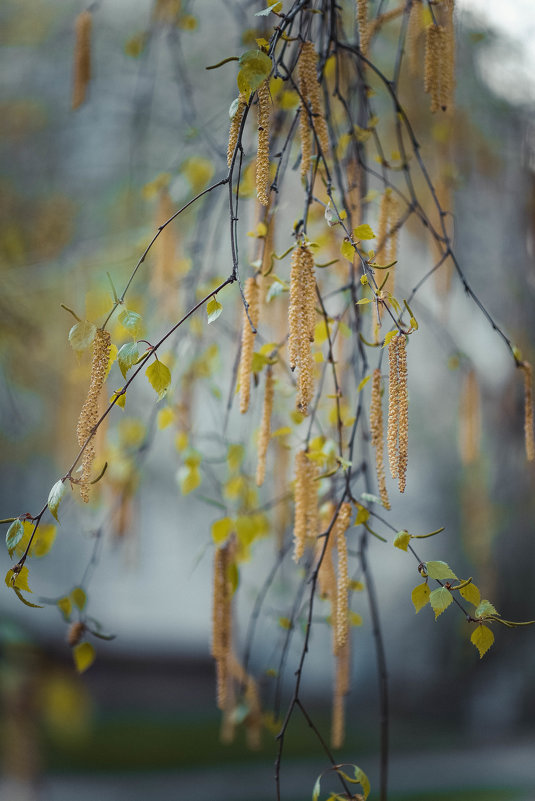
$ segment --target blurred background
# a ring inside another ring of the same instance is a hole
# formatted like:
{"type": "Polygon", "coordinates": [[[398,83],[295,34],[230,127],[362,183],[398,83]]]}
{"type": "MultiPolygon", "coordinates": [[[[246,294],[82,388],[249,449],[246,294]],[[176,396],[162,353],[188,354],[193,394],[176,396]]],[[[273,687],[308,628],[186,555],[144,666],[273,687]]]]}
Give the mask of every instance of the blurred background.
{"type": "MultiPolygon", "coordinates": [[[[260,750],[250,753],[240,728],[233,744],[221,743],[210,648],[212,551],[210,525],[223,513],[211,503],[210,486],[224,482],[228,442],[245,443],[257,426],[262,397],[253,399],[254,414],[242,421],[233,407],[225,440],[220,429],[231,387],[231,347],[240,326],[235,294],[230,288],[218,297],[223,305],[219,331],[206,335],[196,321],[169,347],[168,364],[187,365],[174,392],[175,416],[168,427],[149,387],[133,391],[125,411],[114,410],[104,449],[111,464],[89,512],[73,499],[65,505],[53,552],[31,567],[32,602],[45,601],[44,609],[27,609],[8,591],[0,598],[3,799],[143,799],[150,793],[196,799],[273,799],[274,726],[266,725],[260,750]],[[97,633],[118,635],[111,641],[94,640],[98,659],[87,672],[77,676],[66,640],[68,625],[56,602],[78,585],[87,590],[87,612],[97,633]],[[203,446],[208,474],[198,492],[184,494],[184,480],[194,471],[181,440],[193,431],[203,446]],[[193,415],[179,403],[193,377],[203,382],[193,415]]],[[[83,6],[74,2],[4,0],[1,7],[0,222],[0,359],[1,517],[38,512],[52,485],[77,455],[76,423],[86,392],[90,359],[71,350],[67,338],[74,321],[61,302],[89,320],[102,320],[111,306],[108,274],[120,292],[158,223],[212,181],[224,178],[229,107],[236,94],[234,64],[209,73],[204,67],[246,49],[263,32],[258,3],[121,0],[93,3],[92,76],[85,104],[71,110],[74,23],[83,6]],[[166,215],[161,190],[166,189],[171,212],[166,215]]],[[[453,278],[448,292],[431,280],[413,305],[423,335],[410,338],[411,451],[407,493],[393,502],[392,521],[417,534],[446,526],[442,539],[423,540],[421,558],[446,558],[462,577],[469,574],[507,620],[535,619],[534,473],[523,457],[523,385],[507,350],[453,278]],[[459,453],[459,405],[467,363],[474,366],[480,395],[482,444],[478,456],[468,460],[459,453]]],[[[535,799],[535,640],[532,628],[496,631],[496,642],[482,662],[467,637],[467,624],[451,610],[435,623],[429,607],[415,617],[409,594],[418,580],[413,559],[374,540],[368,554],[378,589],[390,684],[393,801],[535,799]]],[[[535,9],[530,1],[457,0],[457,80],[455,124],[448,130],[430,115],[423,94],[405,85],[406,103],[429,164],[439,148],[448,148],[451,167],[441,184],[452,209],[448,224],[468,281],[526,359],[534,362],[535,102],[535,9]]],[[[171,298],[143,274],[133,285],[127,307],[142,313],[153,338],[230,272],[226,196],[220,191],[177,219],[173,243],[181,291],[171,298]]],[[[379,726],[377,678],[372,629],[364,596],[355,598],[353,609],[364,621],[356,630],[346,740],[340,760],[358,763],[376,784],[379,726]]],[[[278,684],[280,650],[295,592],[291,564],[284,562],[270,587],[251,649],[250,663],[269,710],[278,684]]],[[[324,760],[318,742],[299,718],[287,733],[282,790],[296,801],[309,797],[324,760]]],[[[332,672],[328,627],[317,625],[306,665],[304,689],[318,728],[329,731],[332,672]]],[[[238,639],[243,649],[254,600],[277,556],[271,538],[256,542],[239,587],[238,639]]],[[[401,280],[405,296],[434,261],[423,232],[411,228],[402,232],[400,260],[409,265],[401,280]]],[[[279,689],[285,699],[304,640],[295,634],[279,689]]],[[[380,64],[400,31],[385,32],[375,55],[380,64]]],[[[244,203],[242,234],[255,226],[254,208],[244,203]]],[[[123,384],[115,365],[109,392],[123,384]]],[[[148,265],[154,276],[159,256],[156,251],[148,265]]],[[[112,341],[127,341],[117,326],[112,341]]]]}

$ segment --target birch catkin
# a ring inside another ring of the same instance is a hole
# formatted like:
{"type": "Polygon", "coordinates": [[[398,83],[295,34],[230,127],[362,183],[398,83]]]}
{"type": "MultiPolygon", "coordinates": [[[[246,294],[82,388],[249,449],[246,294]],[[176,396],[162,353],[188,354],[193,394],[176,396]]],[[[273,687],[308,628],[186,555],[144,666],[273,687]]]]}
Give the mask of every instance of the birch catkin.
{"type": "Polygon", "coordinates": [[[365,55],[367,51],[369,42],[368,27],[368,0],[357,0],[356,6],[357,23],[359,34],[360,46],[361,52],[365,55]]]}
{"type": "Polygon", "coordinates": [[[227,151],[227,166],[230,168],[234,154],[235,149],[238,141],[239,133],[244,113],[247,103],[245,96],[241,92],[238,99],[238,104],[230,125],[229,136],[227,151]]]}
{"type": "Polygon", "coordinates": [[[226,705],[229,676],[229,660],[231,653],[232,627],[232,613],[231,606],[232,594],[228,578],[228,574],[233,547],[233,543],[229,542],[216,550],[214,558],[213,592],[212,627],[212,655],[216,661],[217,689],[217,704],[220,709],[224,709],[226,705]]]}
{"type": "Polygon", "coordinates": [[[391,509],[386,486],[386,480],[384,464],[384,441],[383,420],[381,390],[381,374],[379,369],[376,369],[373,375],[370,408],[370,423],[371,441],[372,445],[375,449],[377,479],[382,505],[387,509],[391,509]]]}
{"type": "Polygon", "coordinates": [[[533,422],[533,404],[532,381],[532,367],[530,363],[526,361],[522,365],[524,376],[524,389],[525,411],[525,443],[526,457],[529,462],[535,460],[535,448],[533,422]]]}
{"type": "Polygon", "coordinates": [[[398,478],[399,465],[397,448],[398,438],[399,416],[399,385],[398,370],[397,347],[397,337],[393,337],[390,342],[388,347],[389,361],[389,398],[388,419],[387,442],[390,471],[393,479],[398,478]]]}
{"type": "Polygon", "coordinates": [[[77,426],[77,434],[78,444],[82,448],[87,441],[91,437],[82,455],[81,468],[79,481],[81,498],[85,502],[89,502],[89,483],[92,464],[95,457],[94,434],[94,427],[98,421],[99,397],[104,384],[109,360],[111,342],[110,333],[102,329],[98,329],[93,344],[93,351],[90,382],[88,393],[80,414],[77,426]]]}
{"type": "Polygon", "coordinates": [[[269,366],[266,373],[265,391],[263,409],[258,441],[258,459],[256,477],[256,482],[257,486],[261,486],[264,481],[267,450],[270,437],[271,417],[273,408],[274,384],[272,368],[269,366]]]}
{"type": "Polygon", "coordinates": [[[83,104],[86,98],[86,93],[91,75],[91,42],[92,16],[89,11],[83,11],[78,16],[75,23],[75,40],[74,61],[73,80],[72,109],[74,110],[83,104]]]}
{"type": "Polygon", "coordinates": [[[425,65],[424,72],[424,91],[431,96],[431,111],[435,112],[440,109],[446,111],[452,104],[455,85],[454,73],[455,65],[453,14],[454,5],[452,0],[447,0],[445,7],[446,11],[445,25],[431,24],[426,29],[425,65]]]}
{"type": "Polygon", "coordinates": [[[302,99],[302,105],[299,120],[299,128],[301,143],[301,166],[300,171],[302,176],[306,176],[310,168],[313,136],[315,132],[323,158],[327,157],[329,150],[329,139],[327,126],[323,112],[321,100],[320,87],[317,76],[317,54],[311,41],[303,43],[298,63],[298,77],[299,89],[302,99]]]}
{"type": "Polygon", "coordinates": [[[244,289],[244,294],[245,300],[248,305],[249,317],[246,310],[243,311],[243,322],[239,371],[240,399],[240,412],[245,413],[249,407],[250,393],[250,382],[255,334],[252,327],[256,328],[258,322],[259,310],[258,285],[254,277],[249,277],[246,282],[244,289]]]}
{"type": "Polygon", "coordinates": [[[257,91],[258,99],[258,140],[256,170],[256,185],[257,197],[260,203],[266,207],[269,203],[269,144],[270,122],[270,110],[271,102],[269,86],[269,81],[265,80],[260,86],[257,91]]]}
{"type": "Polygon", "coordinates": [[[342,503],[332,534],[335,535],[338,560],[337,592],[336,607],[335,652],[346,644],[348,637],[348,595],[349,585],[348,562],[347,546],[345,534],[350,522],[353,507],[348,503],[342,503]]]}
{"type": "Polygon", "coordinates": [[[301,451],[296,454],[295,467],[295,480],[294,501],[295,507],[294,530],[294,551],[293,558],[296,563],[303,556],[307,540],[316,537],[318,533],[319,516],[318,511],[318,483],[316,479],[318,474],[317,465],[309,459],[305,451],[301,451]]]}
{"type": "Polygon", "coordinates": [[[333,748],[339,748],[343,745],[345,730],[345,720],[344,697],[347,693],[349,689],[350,669],[350,649],[348,640],[345,645],[336,652],[335,661],[335,678],[333,698],[333,705],[331,731],[331,744],[333,748]]]}
{"type": "Polygon", "coordinates": [[[398,483],[399,491],[403,493],[406,486],[406,475],[408,463],[408,398],[407,375],[406,338],[402,333],[396,337],[397,343],[398,375],[399,387],[398,391],[399,395],[398,430],[399,441],[398,446],[398,483]]]}
{"type": "Polygon", "coordinates": [[[291,370],[298,368],[298,392],[296,405],[298,410],[306,415],[314,394],[314,363],[311,350],[311,343],[314,338],[314,333],[316,314],[315,308],[316,286],[313,255],[306,247],[297,246],[292,254],[290,285],[289,327],[288,350],[291,370]]]}

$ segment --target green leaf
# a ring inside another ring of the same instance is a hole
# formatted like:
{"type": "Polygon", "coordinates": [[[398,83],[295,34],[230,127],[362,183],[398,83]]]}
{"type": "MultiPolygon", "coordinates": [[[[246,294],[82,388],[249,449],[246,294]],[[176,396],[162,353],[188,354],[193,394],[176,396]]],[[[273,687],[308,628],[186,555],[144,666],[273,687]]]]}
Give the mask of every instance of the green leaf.
{"type": "Polygon", "coordinates": [[[229,108],[229,117],[232,121],[238,109],[240,100],[239,97],[233,100],[229,108]]]}
{"type": "Polygon", "coordinates": [[[495,608],[490,601],[486,600],[482,600],[475,610],[474,615],[475,617],[482,618],[486,617],[490,615],[497,615],[499,614],[495,608]]]}
{"type": "Polygon", "coordinates": [[[73,647],[73,656],[76,669],[78,673],[83,673],[92,665],[96,657],[96,653],[94,647],[88,642],[83,642],[73,647]]]}
{"type": "Polygon", "coordinates": [[[318,801],[319,796],[321,787],[320,782],[320,777],[319,776],[315,783],[312,794],[312,801],[318,801]]]}
{"type": "Polygon", "coordinates": [[[15,549],[15,548],[22,538],[24,533],[24,527],[21,521],[17,518],[10,526],[6,534],[6,545],[11,558],[15,549]]]}
{"type": "Polygon", "coordinates": [[[417,614],[429,601],[431,592],[426,582],[417,585],[413,590],[411,594],[411,598],[417,614]]]}
{"type": "Polygon", "coordinates": [[[367,522],[370,516],[370,511],[360,504],[357,503],[357,513],[354,525],[356,526],[367,522]]]}
{"type": "Polygon", "coordinates": [[[356,305],[364,305],[372,302],[373,301],[369,298],[360,298],[356,303],[356,305]]]}
{"type": "Polygon", "coordinates": [[[70,594],[70,598],[77,608],[81,611],[85,608],[87,601],[87,597],[85,591],[80,587],[75,587],[70,594]]]}
{"type": "Polygon", "coordinates": [[[57,605],[62,613],[65,620],[68,620],[72,612],[72,603],[70,597],[64,597],[57,600],[57,605]]]}
{"type": "Polygon", "coordinates": [[[222,306],[215,297],[212,297],[208,303],[206,307],[208,323],[209,324],[217,320],[220,315],[222,311],[222,306]]]}
{"type": "Polygon", "coordinates": [[[342,242],[340,250],[343,257],[352,262],[356,252],[354,247],[348,239],[344,239],[344,241],[342,242]]]}
{"type": "Polygon", "coordinates": [[[137,342],[133,341],[125,344],[119,350],[117,358],[120,370],[125,380],[128,370],[139,360],[139,351],[137,342]]]}
{"type": "Polygon", "coordinates": [[[480,592],[476,585],[470,583],[464,587],[459,590],[460,595],[467,601],[477,607],[481,603],[480,592]]]}
{"type": "Polygon", "coordinates": [[[355,780],[360,783],[363,790],[364,797],[364,801],[368,798],[370,791],[370,783],[368,778],[366,774],[359,767],[355,766],[354,769],[355,780]]]}
{"type": "Polygon", "coordinates": [[[133,311],[126,309],[124,309],[119,315],[118,319],[122,326],[127,329],[134,339],[138,339],[143,333],[143,323],[141,315],[133,311]]]}
{"type": "Polygon", "coordinates": [[[49,492],[48,501],[47,501],[49,510],[55,519],[59,522],[58,515],[58,508],[67,490],[65,483],[61,480],[58,480],[53,486],[49,492]]]}
{"type": "Polygon", "coordinates": [[[273,11],[280,11],[282,7],[282,3],[278,0],[274,3],[273,3],[263,10],[256,12],[254,16],[267,16],[273,11]]]}
{"type": "Polygon", "coordinates": [[[31,593],[28,583],[28,579],[29,571],[27,566],[23,566],[17,574],[14,569],[8,570],[5,578],[5,582],[8,587],[26,591],[31,593]]]}
{"type": "Polygon", "coordinates": [[[426,571],[428,576],[433,579],[444,580],[452,578],[453,579],[457,579],[457,577],[446,562],[442,561],[430,561],[426,563],[426,571]]]}
{"type": "Polygon", "coordinates": [[[402,530],[397,533],[395,538],[393,542],[394,546],[404,551],[407,551],[409,542],[410,542],[411,536],[406,530],[402,530]]]}
{"type": "Polygon", "coordinates": [[[86,320],[84,320],[74,325],[71,329],[68,336],[69,341],[73,349],[77,352],[81,352],[90,347],[95,337],[97,329],[94,324],[86,320]]]}
{"type": "Polygon", "coordinates": [[[228,517],[225,517],[214,522],[211,527],[212,538],[216,546],[223,544],[234,529],[234,523],[232,519],[228,517]]]}
{"type": "Polygon", "coordinates": [[[487,652],[494,642],[494,634],[489,627],[479,624],[471,635],[471,641],[478,650],[481,658],[487,652]]]}
{"type": "Polygon", "coordinates": [[[435,621],[441,613],[452,603],[453,599],[451,592],[444,587],[440,587],[430,593],[429,600],[435,614],[435,621]]]}
{"type": "Polygon", "coordinates": [[[237,82],[239,90],[246,95],[255,91],[270,74],[272,66],[271,60],[268,55],[259,50],[249,50],[242,54],[239,60],[241,67],[237,77],[237,82]]]}
{"type": "Polygon", "coordinates": [[[151,385],[158,395],[160,401],[165,395],[171,382],[171,374],[169,368],[159,360],[155,360],[145,371],[151,385]]]}
{"type": "Polygon", "coordinates": [[[354,229],[353,234],[354,238],[360,240],[369,240],[374,239],[376,235],[368,224],[363,224],[358,226],[354,229]]]}

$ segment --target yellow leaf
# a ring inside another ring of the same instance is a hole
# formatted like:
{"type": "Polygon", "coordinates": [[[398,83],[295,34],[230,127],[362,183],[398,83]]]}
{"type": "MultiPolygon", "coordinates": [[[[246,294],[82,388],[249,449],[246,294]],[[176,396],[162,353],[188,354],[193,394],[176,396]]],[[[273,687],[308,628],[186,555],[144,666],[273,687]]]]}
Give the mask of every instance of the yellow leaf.
{"type": "Polygon", "coordinates": [[[352,611],[349,611],[349,624],[352,626],[361,626],[363,622],[361,615],[352,611]]]}
{"type": "Polygon", "coordinates": [[[175,446],[178,452],[182,452],[187,449],[189,442],[188,434],[184,431],[180,431],[175,438],[175,446]]]}
{"type": "Polygon", "coordinates": [[[459,590],[460,595],[467,601],[477,607],[480,603],[481,599],[480,596],[480,592],[476,585],[475,586],[472,582],[459,590]]]}
{"type": "Polygon", "coordinates": [[[117,346],[112,342],[110,346],[110,351],[108,363],[105,374],[106,379],[113,364],[116,360],[118,355],[118,350],[117,346]]]}
{"type": "Polygon", "coordinates": [[[291,628],[292,625],[290,619],[286,617],[279,617],[278,622],[280,627],[287,630],[291,628]]]}
{"type": "Polygon", "coordinates": [[[64,619],[68,619],[72,612],[72,605],[71,601],[69,597],[64,597],[57,600],[57,605],[63,615],[64,619]]]}
{"type": "Polygon", "coordinates": [[[117,406],[124,409],[126,400],[126,393],[122,393],[122,389],[118,389],[110,396],[109,403],[111,404],[115,402],[115,406],[117,406]]]}
{"type": "Polygon", "coordinates": [[[237,77],[237,81],[239,90],[246,95],[258,89],[263,81],[268,77],[272,67],[271,60],[267,54],[259,50],[249,50],[242,54],[239,60],[241,68],[237,77]]]}
{"type": "Polygon", "coordinates": [[[453,601],[452,593],[445,587],[439,587],[431,592],[429,596],[429,601],[435,614],[435,621],[439,615],[443,613],[453,601]]]}
{"type": "Polygon", "coordinates": [[[139,447],[143,441],[146,435],[146,426],[142,421],[136,418],[126,418],[119,423],[119,438],[122,447],[131,448],[139,447]]]}
{"type": "Polygon", "coordinates": [[[355,255],[355,248],[348,239],[344,239],[340,249],[342,256],[352,262],[355,255]]]}
{"type": "Polygon", "coordinates": [[[232,478],[224,484],[223,493],[226,497],[230,499],[234,499],[238,498],[244,489],[245,481],[244,477],[241,474],[232,478]]]}
{"type": "Polygon", "coordinates": [[[159,399],[162,399],[165,395],[171,382],[171,374],[169,369],[164,363],[157,359],[151,363],[145,372],[151,385],[158,395],[159,399]]]}
{"type": "Polygon", "coordinates": [[[372,376],[369,373],[369,375],[363,378],[359,383],[357,388],[357,392],[360,392],[367,383],[368,383],[372,376]]]}
{"type": "Polygon", "coordinates": [[[29,572],[28,567],[23,566],[17,575],[12,568],[7,573],[5,579],[6,585],[11,588],[14,587],[20,590],[23,590],[31,593],[28,583],[28,578],[29,572]]]}
{"type": "Polygon", "coordinates": [[[429,602],[430,590],[427,583],[425,582],[414,588],[411,594],[411,599],[417,613],[429,602]]]}
{"type": "Polygon", "coordinates": [[[371,228],[368,224],[363,224],[356,227],[353,232],[354,238],[358,240],[369,240],[375,238],[375,234],[371,228]]]}
{"type": "Polygon", "coordinates": [[[243,460],[244,454],[244,447],[240,444],[232,444],[228,446],[227,458],[227,462],[229,469],[231,473],[235,473],[239,468],[243,460]]]}
{"type": "Polygon", "coordinates": [[[487,626],[479,624],[471,635],[471,641],[478,650],[481,658],[487,652],[494,642],[494,634],[487,626]]]}
{"type": "Polygon", "coordinates": [[[80,587],[75,587],[70,594],[70,598],[77,608],[81,611],[84,609],[87,602],[87,597],[85,591],[80,587]]]}
{"type": "Polygon", "coordinates": [[[363,591],[364,587],[364,586],[363,582],[356,580],[350,580],[349,585],[348,585],[350,590],[353,591],[363,591]]]}
{"type": "Polygon", "coordinates": [[[166,428],[173,422],[175,417],[174,410],[169,406],[159,410],[157,417],[157,422],[158,428],[162,430],[166,428]]]}
{"type": "Polygon", "coordinates": [[[227,539],[234,529],[234,523],[232,519],[228,517],[226,517],[214,522],[211,527],[212,538],[216,546],[222,545],[227,539]]]}
{"type": "Polygon", "coordinates": [[[181,471],[180,485],[182,493],[186,495],[196,489],[201,483],[202,479],[200,471],[198,467],[194,466],[185,470],[183,475],[181,471]]]}
{"type": "Polygon", "coordinates": [[[83,642],[73,647],[73,656],[76,669],[78,673],[83,673],[92,665],[95,660],[96,656],[95,650],[89,642],[83,642]]]}
{"type": "Polygon", "coordinates": [[[278,105],[284,110],[289,110],[294,108],[298,105],[300,101],[299,96],[296,91],[292,90],[284,90],[279,98],[278,105]]]}
{"type": "Polygon", "coordinates": [[[409,542],[410,542],[411,536],[406,530],[401,530],[403,531],[398,532],[395,537],[393,542],[394,546],[404,551],[407,551],[409,542]]]}
{"type": "MultiPolygon", "coordinates": [[[[55,540],[57,528],[55,524],[39,525],[36,533],[29,551],[29,556],[34,556],[39,558],[45,556],[51,549],[55,540]]],[[[27,547],[35,525],[29,521],[24,521],[23,526],[24,532],[22,537],[15,547],[14,552],[20,559],[27,547]]]]}
{"type": "Polygon", "coordinates": [[[292,431],[291,427],[287,426],[286,427],[282,427],[277,429],[273,432],[272,431],[271,436],[272,438],[285,436],[292,433],[292,431]]]}
{"type": "Polygon", "coordinates": [[[204,189],[212,177],[214,172],[214,167],[211,161],[202,157],[192,156],[183,163],[182,167],[182,171],[190,183],[193,191],[197,193],[204,189]]]}

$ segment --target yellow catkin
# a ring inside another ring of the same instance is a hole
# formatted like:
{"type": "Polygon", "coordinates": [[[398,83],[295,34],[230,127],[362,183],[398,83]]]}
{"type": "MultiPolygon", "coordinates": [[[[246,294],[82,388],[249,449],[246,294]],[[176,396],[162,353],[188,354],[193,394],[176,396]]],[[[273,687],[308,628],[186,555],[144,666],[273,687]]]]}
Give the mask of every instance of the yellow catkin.
{"type": "Polygon", "coordinates": [[[357,0],[356,7],[356,13],[358,32],[359,32],[360,48],[363,54],[366,55],[369,40],[368,25],[368,0],[357,0]]]}
{"type": "Polygon", "coordinates": [[[265,475],[266,455],[270,437],[272,408],[273,410],[274,384],[272,367],[268,367],[266,374],[264,402],[263,406],[262,417],[258,439],[258,459],[256,475],[256,483],[258,487],[264,483],[265,475]]]}
{"type": "Polygon", "coordinates": [[[475,370],[470,370],[465,377],[461,393],[459,412],[459,448],[462,464],[470,464],[476,461],[479,455],[480,437],[480,396],[475,370]]]}
{"type": "MultiPolygon", "coordinates": [[[[99,398],[105,380],[109,359],[111,341],[109,332],[98,328],[93,345],[93,351],[90,382],[88,393],[80,414],[77,426],[77,437],[79,446],[83,447],[87,440],[93,434],[93,430],[98,420],[99,398]]],[[[81,498],[86,503],[89,499],[89,484],[91,469],[95,456],[94,437],[86,446],[82,457],[79,481],[81,498]]]]}
{"type": "Polygon", "coordinates": [[[294,502],[295,507],[294,530],[294,561],[298,562],[303,556],[307,541],[317,537],[319,525],[318,500],[318,483],[316,479],[318,474],[317,465],[309,459],[305,451],[301,451],[296,454],[295,465],[295,479],[294,502]]]}
{"type": "Polygon", "coordinates": [[[292,254],[290,285],[289,326],[288,351],[291,370],[298,368],[298,390],[296,406],[299,411],[306,415],[314,394],[314,363],[312,355],[311,346],[314,336],[316,313],[315,306],[316,286],[313,255],[307,248],[298,246],[294,250],[292,254]]]}
{"type": "Polygon", "coordinates": [[[229,678],[229,658],[231,653],[232,631],[232,593],[228,577],[232,555],[233,543],[229,542],[215,551],[214,562],[213,598],[212,617],[212,645],[211,652],[216,662],[217,688],[217,704],[220,709],[226,708],[229,678]]]}
{"type": "Polygon", "coordinates": [[[67,642],[69,646],[73,647],[77,645],[81,640],[84,633],[86,627],[84,623],[80,621],[72,622],[69,628],[67,634],[67,642]]]}
{"type": "Polygon", "coordinates": [[[431,98],[431,109],[433,113],[441,109],[445,111],[452,103],[454,87],[454,59],[453,6],[451,6],[451,13],[447,26],[433,24],[426,27],[426,47],[425,54],[424,87],[425,92],[429,93],[431,98]]]}
{"type": "Polygon", "coordinates": [[[399,491],[403,493],[406,486],[406,475],[408,463],[408,397],[407,374],[406,338],[402,333],[394,339],[396,339],[399,389],[398,390],[399,405],[398,420],[398,434],[399,438],[398,449],[398,483],[399,491]]]}
{"type": "Polygon", "coordinates": [[[370,408],[370,421],[371,441],[372,445],[375,449],[377,479],[381,500],[385,509],[391,509],[386,486],[386,480],[384,464],[384,441],[383,420],[381,390],[381,374],[379,369],[376,369],[373,375],[370,408]]]}
{"type": "Polygon", "coordinates": [[[269,203],[269,144],[271,101],[269,86],[269,81],[265,80],[260,86],[257,91],[258,99],[258,141],[256,167],[256,189],[258,201],[266,207],[269,203]]]}
{"type": "Polygon", "coordinates": [[[349,689],[350,669],[350,650],[349,641],[342,648],[338,649],[335,658],[335,677],[333,699],[332,721],[331,728],[331,744],[333,748],[339,748],[343,745],[345,730],[345,717],[344,698],[349,689]]]}
{"type": "Polygon", "coordinates": [[[75,40],[73,80],[72,109],[75,110],[83,104],[86,98],[87,89],[91,76],[91,42],[92,16],[89,11],[83,11],[77,16],[75,24],[75,40]]]}
{"type": "Polygon", "coordinates": [[[306,507],[308,476],[307,467],[308,459],[305,451],[299,451],[296,456],[295,463],[295,479],[294,502],[295,509],[294,526],[294,549],[293,558],[295,562],[298,562],[304,554],[307,530],[307,511],[306,507]]]}
{"type": "Polygon", "coordinates": [[[530,363],[526,361],[522,365],[524,376],[524,390],[525,412],[525,443],[526,457],[529,462],[535,460],[535,448],[533,422],[533,403],[532,380],[532,367],[530,363]]]}
{"type": "Polygon", "coordinates": [[[302,156],[300,172],[303,177],[308,174],[310,167],[314,134],[324,159],[327,158],[330,149],[328,130],[322,106],[320,86],[317,77],[317,55],[312,42],[305,42],[302,46],[298,64],[298,84],[303,104],[301,108],[299,123],[302,156]]]}
{"type": "Polygon", "coordinates": [[[453,101],[455,85],[455,44],[454,23],[453,19],[454,11],[454,0],[445,0],[445,34],[443,46],[440,74],[440,88],[439,99],[440,107],[445,111],[453,106],[453,101]]]}
{"type": "Polygon", "coordinates": [[[398,478],[399,465],[397,444],[398,440],[399,412],[399,380],[398,376],[397,337],[393,337],[388,346],[389,360],[389,399],[388,418],[387,443],[390,471],[393,479],[398,478]]]}
{"type": "Polygon", "coordinates": [[[227,165],[230,168],[238,140],[239,134],[244,112],[247,105],[247,101],[245,96],[241,92],[238,99],[238,104],[234,115],[231,120],[227,151],[227,165]]]}
{"type": "MultiPolygon", "coordinates": [[[[316,560],[319,560],[325,545],[325,552],[318,571],[318,585],[320,597],[331,602],[331,617],[334,625],[336,606],[336,575],[333,562],[333,550],[334,536],[330,535],[327,540],[327,544],[324,543],[324,538],[317,539],[315,549],[316,560]]],[[[326,506],[326,508],[322,508],[321,521],[323,529],[327,528],[330,519],[334,512],[334,504],[330,501],[326,506]]]]}
{"type": "Polygon", "coordinates": [[[349,585],[348,562],[347,546],[345,533],[350,524],[352,509],[351,504],[345,503],[341,506],[332,534],[335,535],[338,560],[337,583],[336,616],[335,645],[335,652],[346,644],[348,637],[348,595],[349,585]]]}
{"type": "Polygon", "coordinates": [[[407,29],[406,44],[406,49],[409,68],[412,75],[418,75],[420,68],[419,50],[418,50],[420,38],[423,31],[422,16],[422,5],[421,0],[413,0],[410,11],[407,29]]]}
{"type": "Polygon", "coordinates": [[[244,293],[245,300],[248,305],[248,316],[246,310],[243,311],[243,322],[239,371],[240,399],[240,412],[244,413],[248,410],[250,397],[250,382],[253,354],[254,340],[256,335],[252,328],[251,323],[256,328],[258,321],[259,311],[258,284],[255,278],[251,277],[245,282],[244,293]]]}

